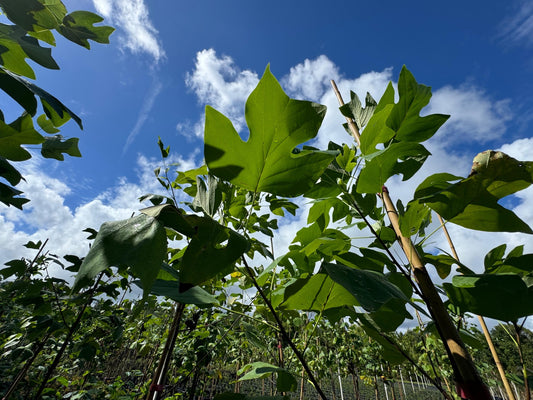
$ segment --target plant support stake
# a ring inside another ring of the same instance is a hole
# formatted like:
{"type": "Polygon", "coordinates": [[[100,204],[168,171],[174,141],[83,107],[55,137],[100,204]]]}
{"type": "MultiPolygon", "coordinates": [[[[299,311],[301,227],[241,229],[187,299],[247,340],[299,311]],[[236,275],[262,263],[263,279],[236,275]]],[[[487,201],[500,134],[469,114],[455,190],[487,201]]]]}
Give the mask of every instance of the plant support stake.
{"type": "Polygon", "coordinates": [[[432,316],[446,349],[454,371],[457,392],[462,398],[472,400],[488,400],[493,399],[488,389],[481,379],[460,336],[451,319],[433,283],[410,238],[403,236],[399,226],[398,214],[389,195],[387,188],[383,186],[382,197],[386,211],[404,252],[411,266],[413,274],[424,296],[425,301],[432,316]]]}

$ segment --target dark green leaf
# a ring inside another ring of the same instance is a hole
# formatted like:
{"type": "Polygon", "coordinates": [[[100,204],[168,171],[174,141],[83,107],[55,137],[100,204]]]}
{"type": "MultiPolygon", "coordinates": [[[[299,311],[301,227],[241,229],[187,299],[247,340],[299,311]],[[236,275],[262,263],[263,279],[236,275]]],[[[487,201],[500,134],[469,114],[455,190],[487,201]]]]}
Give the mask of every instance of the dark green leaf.
{"type": "Polygon", "coordinates": [[[126,220],[111,222],[107,222],[102,225],[90,250],[84,260],[76,277],[73,290],[77,290],[89,281],[93,280],[99,273],[108,269],[113,266],[130,266],[132,273],[141,280],[145,293],[149,292],[157,276],[166,253],[167,245],[165,230],[162,223],[152,217],[142,214],[126,220]]]}
{"type": "MultiPolygon", "coordinates": [[[[151,288],[149,293],[159,296],[163,296],[183,304],[189,304],[202,305],[213,304],[218,305],[219,303],[215,297],[201,288],[197,286],[192,287],[184,292],[180,292],[180,285],[178,280],[170,280],[156,279],[151,288]]],[[[143,288],[141,281],[134,281],[139,287],[143,288]]]]}
{"type": "Polygon", "coordinates": [[[440,174],[429,177],[418,187],[415,193],[415,198],[427,205],[449,221],[468,228],[477,230],[533,233],[529,226],[511,211],[498,204],[499,199],[525,188],[533,182],[533,162],[520,162],[500,152],[490,152],[485,165],[478,164],[475,168],[475,172],[468,177],[456,183],[449,183],[457,178],[446,174],[440,174]]]}
{"type": "Polygon", "coordinates": [[[399,288],[387,280],[385,276],[377,272],[366,270],[360,270],[348,267],[341,264],[324,263],[323,265],[326,271],[333,281],[341,285],[353,295],[364,309],[370,312],[375,311],[392,299],[400,299],[404,301],[409,300],[399,288]]]}
{"type": "Polygon", "coordinates": [[[74,157],[81,157],[81,154],[78,147],[79,138],[71,138],[64,141],[62,135],[56,135],[52,137],[46,137],[45,141],[42,145],[41,152],[42,156],[46,158],[53,158],[62,161],[64,160],[63,152],[67,154],[74,157]]]}
{"type": "Polygon", "coordinates": [[[334,153],[308,150],[292,153],[296,146],[315,137],[323,119],[326,108],[314,103],[290,99],[283,91],[268,67],[261,80],[248,99],[246,105],[246,118],[250,132],[250,136],[247,142],[242,141],[229,119],[209,106],[206,107],[205,142],[205,159],[210,170],[214,175],[253,192],[267,192],[278,195],[291,197],[304,193],[315,183],[334,157],[334,153]]]}
{"type": "Polygon", "coordinates": [[[7,180],[11,185],[17,185],[21,181],[22,177],[18,170],[15,169],[5,158],[0,156],[0,176],[7,180]]]}
{"type": "Polygon", "coordinates": [[[444,283],[444,287],[451,302],[463,310],[487,317],[505,321],[515,321],[522,317],[528,316],[533,314],[533,293],[519,275],[511,274],[485,274],[483,275],[475,275],[455,276],[451,283],[444,283]]]}
{"type": "Polygon", "coordinates": [[[16,197],[24,193],[10,186],[4,184],[4,183],[0,182],[0,201],[8,206],[12,205],[13,206],[21,210],[22,210],[22,205],[30,201],[28,199],[16,197]]]}
{"type": "Polygon", "coordinates": [[[34,31],[38,32],[44,30],[48,30],[57,28],[67,11],[61,0],[1,0],[0,4],[3,10],[11,21],[28,31],[34,31]]]}
{"type": "Polygon", "coordinates": [[[93,26],[95,24],[103,21],[103,18],[96,14],[86,11],[75,11],[64,16],[62,23],[57,29],[64,37],[75,43],[88,49],[91,48],[88,39],[99,43],[109,43],[109,37],[114,30],[114,28],[107,26],[93,26]]]}
{"type": "Polygon", "coordinates": [[[249,249],[249,242],[242,236],[230,229],[225,227],[208,217],[200,217],[195,215],[191,215],[187,217],[187,222],[194,229],[195,233],[192,237],[183,257],[180,272],[180,283],[188,285],[197,285],[210,279],[220,273],[230,273],[234,267],[235,262],[249,249]]]}

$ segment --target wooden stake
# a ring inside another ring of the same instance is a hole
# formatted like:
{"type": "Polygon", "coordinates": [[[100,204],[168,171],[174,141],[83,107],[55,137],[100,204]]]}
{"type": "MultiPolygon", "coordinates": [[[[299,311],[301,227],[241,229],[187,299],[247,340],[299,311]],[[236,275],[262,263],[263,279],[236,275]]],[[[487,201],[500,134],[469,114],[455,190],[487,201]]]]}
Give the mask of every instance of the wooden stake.
{"type": "MultiPolygon", "coordinates": [[[[478,315],[478,319],[483,331],[486,340],[493,358],[498,370],[505,389],[508,396],[509,400],[515,400],[514,394],[511,388],[500,360],[483,317],[478,315]]],[[[450,247],[453,257],[459,262],[459,258],[452,240],[446,227],[445,222],[441,216],[438,213],[437,215],[440,222],[446,238],[450,247]]]]}
{"type": "MultiPolygon", "coordinates": [[[[360,146],[360,133],[359,129],[355,123],[352,118],[346,117],[345,117],[353,137],[357,144],[357,146],[360,146]]],[[[344,102],[341,94],[340,93],[334,80],[330,80],[331,84],[338,100],[340,105],[344,105],[344,102]]]]}
{"type": "Polygon", "coordinates": [[[493,398],[481,379],[459,334],[452,321],[431,279],[410,238],[403,236],[400,229],[398,215],[390,197],[387,188],[383,187],[381,196],[384,203],[385,209],[411,267],[413,274],[423,295],[424,299],[433,318],[438,331],[443,341],[454,372],[458,393],[461,397],[472,400],[487,400],[493,398]]]}

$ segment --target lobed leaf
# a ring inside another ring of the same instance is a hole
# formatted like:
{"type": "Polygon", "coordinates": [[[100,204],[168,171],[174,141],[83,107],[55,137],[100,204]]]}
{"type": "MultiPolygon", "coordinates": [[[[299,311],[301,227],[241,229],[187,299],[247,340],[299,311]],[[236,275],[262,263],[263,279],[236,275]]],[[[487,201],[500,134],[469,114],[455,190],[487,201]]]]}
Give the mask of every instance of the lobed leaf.
{"type": "Polygon", "coordinates": [[[210,171],[216,176],[253,192],[265,192],[288,197],[298,196],[308,190],[318,179],[337,153],[309,150],[295,151],[296,146],[315,137],[325,114],[326,107],[315,103],[290,99],[283,91],[268,66],[258,85],[247,100],[245,114],[250,134],[248,141],[243,141],[228,118],[207,105],[204,141],[205,159],[210,171]]]}

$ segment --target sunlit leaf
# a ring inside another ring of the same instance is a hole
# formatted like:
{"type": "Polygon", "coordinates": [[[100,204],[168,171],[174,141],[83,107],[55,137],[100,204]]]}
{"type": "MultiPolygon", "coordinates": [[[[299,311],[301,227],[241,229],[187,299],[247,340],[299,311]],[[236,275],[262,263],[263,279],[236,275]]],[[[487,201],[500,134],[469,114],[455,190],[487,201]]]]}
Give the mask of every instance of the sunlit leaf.
{"type": "Polygon", "coordinates": [[[250,135],[248,141],[243,141],[235,130],[229,119],[209,106],[206,107],[205,142],[205,158],[210,171],[216,176],[253,192],[267,192],[278,195],[291,197],[302,194],[314,184],[334,157],[333,153],[308,150],[293,152],[296,146],[315,137],[320,126],[326,110],[325,106],[305,101],[291,99],[285,94],[267,66],[262,79],[247,100],[245,113],[250,135]]]}

